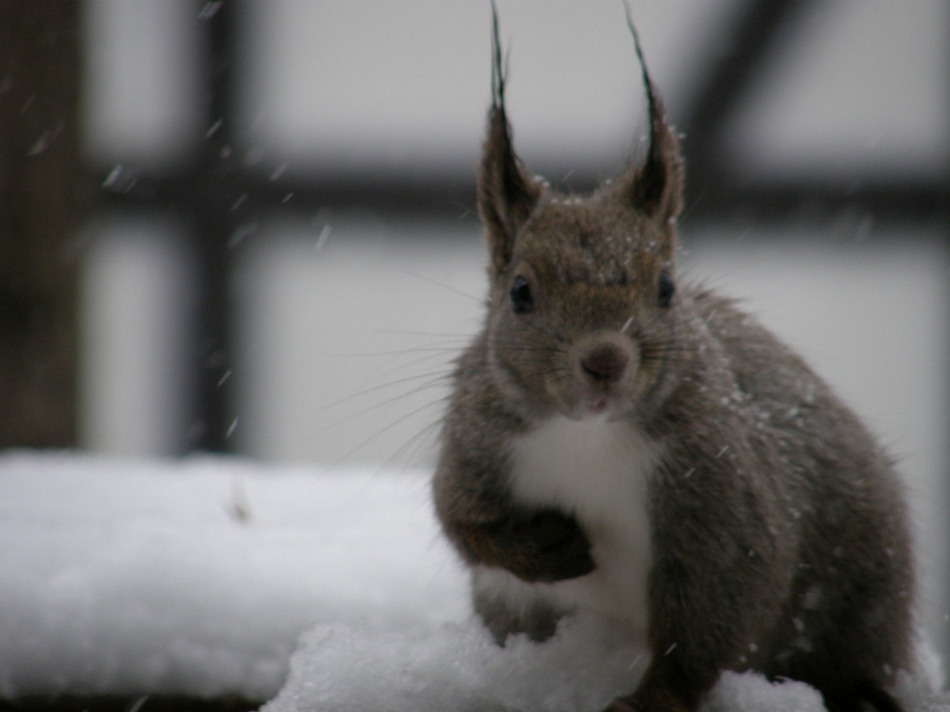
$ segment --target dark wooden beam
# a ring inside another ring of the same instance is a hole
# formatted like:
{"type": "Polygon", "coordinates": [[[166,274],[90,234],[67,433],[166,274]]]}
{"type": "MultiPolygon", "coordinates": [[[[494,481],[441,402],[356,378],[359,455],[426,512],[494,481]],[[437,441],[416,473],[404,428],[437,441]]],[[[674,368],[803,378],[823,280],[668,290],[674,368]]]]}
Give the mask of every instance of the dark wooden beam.
{"type": "Polygon", "coordinates": [[[0,447],[72,447],[77,440],[78,285],[78,233],[92,192],[78,154],[78,91],[81,67],[78,36],[79,4],[66,0],[43,2],[0,1],[0,447]]]}

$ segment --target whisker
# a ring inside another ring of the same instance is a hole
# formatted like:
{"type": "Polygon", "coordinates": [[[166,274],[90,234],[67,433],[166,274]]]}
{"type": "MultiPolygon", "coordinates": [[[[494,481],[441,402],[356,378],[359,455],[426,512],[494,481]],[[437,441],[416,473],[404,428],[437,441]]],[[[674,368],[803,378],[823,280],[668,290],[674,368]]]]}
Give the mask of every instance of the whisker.
{"type": "Polygon", "coordinates": [[[386,470],[392,467],[397,460],[406,456],[410,461],[418,456],[420,448],[424,445],[424,440],[430,436],[441,427],[441,419],[435,419],[427,424],[397,448],[395,452],[384,460],[376,470],[376,475],[380,475],[386,470]],[[415,451],[409,455],[410,447],[415,451]]]}
{"type": "Polygon", "coordinates": [[[414,409],[398,418],[364,439],[348,450],[327,468],[329,470],[335,469],[357,452],[383,435],[389,432],[403,423],[427,409],[435,407],[440,401],[433,401],[425,404],[414,409]]]}
{"type": "MultiPolygon", "coordinates": [[[[322,406],[319,411],[323,413],[351,402],[363,396],[372,394],[422,379],[429,379],[423,385],[402,393],[390,399],[380,402],[361,411],[345,416],[345,421],[366,413],[376,408],[384,406],[403,398],[415,394],[444,380],[447,381],[451,373],[448,369],[444,371],[430,372],[418,374],[380,384],[357,391],[322,406]]],[[[327,428],[334,427],[339,423],[336,422],[327,428]]]]}
{"type": "Polygon", "coordinates": [[[475,302],[481,304],[483,301],[482,297],[478,297],[436,280],[418,273],[410,271],[403,272],[408,275],[434,285],[453,293],[457,294],[475,302]]]}

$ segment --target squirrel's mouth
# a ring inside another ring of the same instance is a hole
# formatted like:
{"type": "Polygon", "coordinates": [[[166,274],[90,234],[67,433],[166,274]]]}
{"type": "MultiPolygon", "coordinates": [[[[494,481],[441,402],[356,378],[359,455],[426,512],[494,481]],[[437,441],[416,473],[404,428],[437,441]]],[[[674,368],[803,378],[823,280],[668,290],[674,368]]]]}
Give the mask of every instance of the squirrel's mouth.
{"type": "Polygon", "coordinates": [[[621,417],[622,411],[620,399],[602,394],[580,399],[567,409],[566,416],[573,420],[579,421],[593,419],[604,419],[611,420],[621,417]]]}
{"type": "Polygon", "coordinates": [[[589,379],[551,379],[546,384],[546,394],[555,410],[565,417],[575,421],[596,420],[614,421],[628,416],[635,401],[634,384],[628,379],[607,383],[593,382],[589,379]]]}

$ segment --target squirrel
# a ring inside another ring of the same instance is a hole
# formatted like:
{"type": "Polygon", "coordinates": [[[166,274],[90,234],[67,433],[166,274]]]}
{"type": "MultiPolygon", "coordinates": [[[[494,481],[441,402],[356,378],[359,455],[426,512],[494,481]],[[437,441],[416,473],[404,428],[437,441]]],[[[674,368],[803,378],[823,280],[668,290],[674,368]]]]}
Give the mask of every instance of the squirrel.
{"type": "Polygon", "coordinates": [[[677,219],[682,209],[684,170],[678,138],[647,68],[629,9],[627,18],[642,76],[649,118],[647,155],[587,196],[563,194],[527,172],[515,153],[505,107],[505,81],[496,8],[492,5],[492,100],[477,180],[477,200],[489,254],[489,293],[483,327],[456,362],[433,483],[433,501],[443,530],[471,571],[474,609],[500,645],[517,633],[541,641],[554,634],[559,619],[580,608],[615,619],[644,649],[649,661],[639,681],[631,678],[631,694],[611,703],[612,712],[684,712],[696,710],[723,670],[760,672],[770,679],[797,679],[817,688],[830,712],[897,711],[901,706],[889,692],[898,671],[911,669],[915,576],[905,492],[891,459],[855,415],[796,354],[728,298],[677,278],[677,219]]]}

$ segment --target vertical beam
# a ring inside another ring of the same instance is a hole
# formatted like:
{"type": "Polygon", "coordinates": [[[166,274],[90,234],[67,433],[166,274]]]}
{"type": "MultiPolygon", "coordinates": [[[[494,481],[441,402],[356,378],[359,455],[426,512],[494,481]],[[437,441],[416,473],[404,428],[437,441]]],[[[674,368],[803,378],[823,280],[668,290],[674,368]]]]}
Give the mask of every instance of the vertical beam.
{"type": "Polygon", "coordinates": [[[79,161],[77,117],[79,76],[78,3],[67,0],[44,2],[0,1],[0,447],[68,447],[76,444],[77,378],[77,232],[91,194],[79,161]]]}
{"type": "Polygon", "coordinates": [[[222,452],[234,450],[231,438],[236,422],[232,397],[234,380],[230,378],[232,344],[234,340],[234,312],[230,293],[231,275],[230,241],[238,226],[233,208],[239,168],[232,154],[234,111],[234,92],[235,2],[210,2],[198,0],[194,9],[203,24],[205,87],[207,100],[205,136],[188,179],[190,185],[185,206],[194,258],[194,307],[192,365],[193,421],[188,430],[186,449],[222,452]]]}
{"type": "MultiPolygon", "coordinates": [[[[942,548],[938,550],[944,566],[940,605],[944,615],[943,632],[939,637],[935,636],[940,647],[938,651],[944,662],[944,676],[950,666],[950,564],[946,563],[950,560],[950,520],[944,518],[945,537],[942,548]]],[[[945,243],[950,246],[950,160],[943,169],[943,179],[939,194],[941,222],[944,234],[945,243]]],[[[944,512],[950,511],[950,451],[950,438],[944,438],[944,493],[943,491],[944,512]]],[[[949,355],[945,369],[944,396],[947,406],[945,412],[950,414],[950,336],[944,326],[945,352],[949,355]]],[[[950,278],[945,281],[944,294],[944,325],[950,317],[950,278]]],[[[944,37],[950,33],[950,1],[945,0],[943,9],[944,37]]],[[[945,76],[950,80],[950,53],[944,51],[944,62],[945,76]]],[[[950,118],[950,92],[944,92],[945,102],[944,107],[945,115],[950,118]]],[[[946,274],[950,275],[950,261],[945,265],[946,274]]],[[[950,120],[945,125],[950,133],[950,120]]]]}
{"type": "Polygon", "coordinates": [[[744,0],[733,12],[733,16],[726,26],[729,50],[721,53],[715,62],[710,63],[697,83],[697,90],[690,99],[680,126],[686,137],[685,150],[689,157],[689,173],[687,182],[687,214],[695,208],[702,210],[705,200],[717,201],[713,194],[721,183],[732,175],[728,159],[723,153],[721,146],[723,131],[740,105],[744,94],[752,84],[756,74],[767,66],[767,58],[776,41],[788,35],[796,17],[807,11],[815,0],[744,0]]]}

